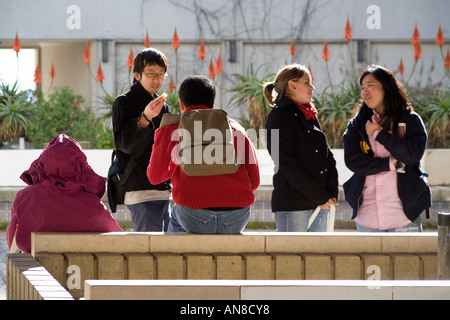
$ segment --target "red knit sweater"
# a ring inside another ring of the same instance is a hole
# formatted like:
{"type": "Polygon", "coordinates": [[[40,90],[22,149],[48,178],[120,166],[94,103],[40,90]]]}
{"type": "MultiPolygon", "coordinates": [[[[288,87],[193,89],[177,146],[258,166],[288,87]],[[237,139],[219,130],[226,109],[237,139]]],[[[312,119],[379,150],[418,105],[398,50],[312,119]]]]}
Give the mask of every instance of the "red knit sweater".
{"type": "MultiPolygon", "coordinates": [[[[259,167],[254,146],[247,136],[244,129],[235,120],[230,120],[234,131],[235,143],[235,149],[240,150],[237,146],[238,141],[245,141],[245,164],[241,164],[237,172],[233,174],[210,176],[202,176],[194,177],[185,175],[180,167],[172,161],[171,153],[178,144],[178,136],[176,132],[172,139],[172,133],[179,128],[177,124],[172,125],[160,128],[156,131],[152,155],[147,170],[147,176],[152,184],[156,184],[171,179],[173,188],[172,191],[172,196],[175,203],[194,209],[220,207],[247,207],[253,204],[255,200],[253,192],[257,189],[260,183],[260,178],[259,167]]],[[[198,109],[203,109],[202,105],[195,108],[198,109]]]]}

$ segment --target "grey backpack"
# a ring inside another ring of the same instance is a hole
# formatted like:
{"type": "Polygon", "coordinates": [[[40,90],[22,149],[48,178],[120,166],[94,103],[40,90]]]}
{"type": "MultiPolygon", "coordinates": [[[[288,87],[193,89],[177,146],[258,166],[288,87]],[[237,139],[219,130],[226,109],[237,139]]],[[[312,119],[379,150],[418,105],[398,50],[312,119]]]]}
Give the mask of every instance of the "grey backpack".
{"type": "Polygon", "coordinates": [[[186,175],[191,176],[208,176],[230,174],[236,173],[239,167],[236,155],[232,127],[226,112],[219,109],[201,109],[184,112],[180,115],[166,114],[163,116],[160,127],[178,123],[179,143],[179,153],[180,159],[178,164],[186,175]]]}

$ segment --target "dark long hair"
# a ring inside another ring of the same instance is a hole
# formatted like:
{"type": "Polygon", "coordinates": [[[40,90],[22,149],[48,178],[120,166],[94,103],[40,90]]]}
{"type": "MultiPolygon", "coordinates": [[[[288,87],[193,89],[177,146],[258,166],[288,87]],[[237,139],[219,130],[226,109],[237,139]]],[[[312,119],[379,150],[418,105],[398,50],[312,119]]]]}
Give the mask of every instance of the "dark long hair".
{"type": "MultiPolygon", "coordinates": [[[[405,90],[390,70],[378,65],[369,65],[360,77],[360,86],[364,78],[369,74],[373,75],[375,79],[381,83],[384,91],[384,102],[385,112],[383,116],[383,121],[381,124],[384,129],[388,130],[392,129],[393,122],[400,117],[407,108],[413,109],[405,90]]],[[[367,105],[363,101],[360,107],[367,105]]]]}

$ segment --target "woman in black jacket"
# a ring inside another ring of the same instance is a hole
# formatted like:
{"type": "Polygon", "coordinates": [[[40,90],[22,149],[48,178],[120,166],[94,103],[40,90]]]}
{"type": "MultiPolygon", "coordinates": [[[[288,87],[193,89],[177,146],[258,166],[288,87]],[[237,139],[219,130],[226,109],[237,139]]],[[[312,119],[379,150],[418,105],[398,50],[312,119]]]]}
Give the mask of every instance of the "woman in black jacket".
{"type": "Polygon", "coordinates": [[[284,67],[277,75],[274,82],[265,85],[264,92],[267,100],[273,108],[268,116],[266,124],[268,149],[275,164],[275,173],[273,177],[272,211],[274,212],[278,231],[284,232],[323,231],[327,230],[328,212],[329,206],[337,204],[338,190],[338,176],[334,157],[330,150],[317,118],[317,112],[311,101],[314,88],[311,82],[311,74],[305,66],[295,64],[284,67]],[[314,210],[318,205],[322,209],[309,230],[307,228],[309,219],[314,210]]]}
{"type": "Polygon", "coordinates": [[[421,231],[421,224],[420,213],[431,207],[431,195],[426,176],[420,169],[420,161],[425,151],[427,140],[427,135],[423,122],[419,115],[413,112],[405,91],[392,72],[380,66],[372,65],[365,70],[360,78],[362,103],[356,116],[349,122],[348,127],[343,136],[345,162],[347,166],[355,174],[344,184],[345,198],[353,209],[353,217],[356,221],[358,231],[369,232],[421,231]]]}
{"type": "Polygon", "coordinates": [[[141,51],[136,57],[134,63],[134,82],[129,91],[117,97],[112,107],[112,117],[116,154],[123,172],[123,179],[126,184],[125,203],[131,213],[135,231],[166,231],[169,220],[169,211],[170,185],[168,181],[158,185],[153,185],[149,182],[146,172],[152,151],[155,130],[159,127],[163,114],[170,113],[164,96],[158,97],[157,93],[161,88],[165,79],[168,65],[165,55],[152,47],[141,51]]]}

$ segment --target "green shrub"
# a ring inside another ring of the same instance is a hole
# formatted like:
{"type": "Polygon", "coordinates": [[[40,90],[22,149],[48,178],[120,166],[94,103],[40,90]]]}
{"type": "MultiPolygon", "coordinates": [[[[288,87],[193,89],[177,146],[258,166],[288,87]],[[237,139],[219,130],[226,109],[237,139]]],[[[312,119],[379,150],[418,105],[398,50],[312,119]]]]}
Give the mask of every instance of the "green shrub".
{"type": "Polygon", "coordinates": [[[426,126],[429,137],[428,142],[431,148],[450,148],[450,87],[439,87],[432,90],[427,90],[420,92],[418,92],[411,96],[411,102],[413,105],[415,111],[420,114],[426,126]]]}
{"type": "Polygon", "coordinates": [[[41,148],[54,137],[60,134],[67,134],[79,142],[88,141],[90,148],[113,148],[112,131],[105,129],[102,121],[96,118],[91,109],[83,107],[84,99],[79,95],[75,95],[72,90],[67,87],[57,88],[46,100],[40,95],[35,105],[35,114],[32,123],[28,129],[27,139],[37,148],[41,148]]]}
{"type": "Polygon", "coordinates": [[[324,132],[327,137],[327,140],[331,148],[343,148],[342,136],[347,127],[347,124],[353,115],[360,102],[360,90],[359,85],[355,82],[350,82],[348,86],[342,86],[340,92],[336,94],[329,93],[325,91],[320,95],[314,98],[314,103],[317,109],[321,125],[324,132]]]}
{"type": "Polygon", "coordinates": [[[32,99],[33,98],[30,91],[25,91],[19,92],[17,82],[12,86],[2,83],[1,81],[0,86],[0,145],[11,140],[13,140],[25,134],[33,116],[32,99]]]}

